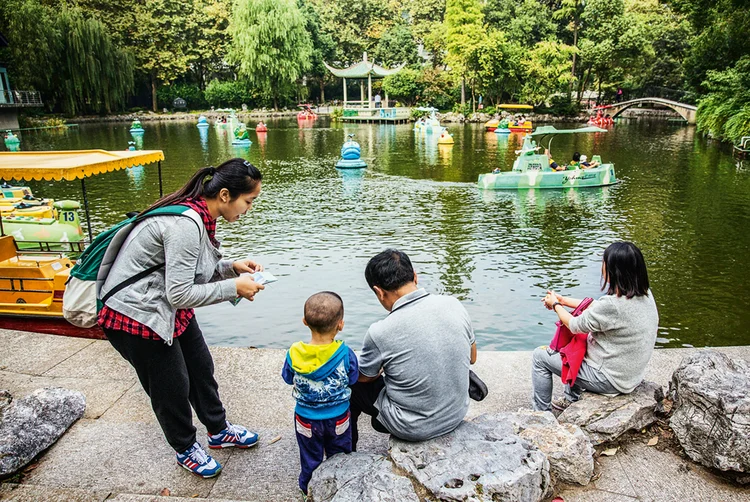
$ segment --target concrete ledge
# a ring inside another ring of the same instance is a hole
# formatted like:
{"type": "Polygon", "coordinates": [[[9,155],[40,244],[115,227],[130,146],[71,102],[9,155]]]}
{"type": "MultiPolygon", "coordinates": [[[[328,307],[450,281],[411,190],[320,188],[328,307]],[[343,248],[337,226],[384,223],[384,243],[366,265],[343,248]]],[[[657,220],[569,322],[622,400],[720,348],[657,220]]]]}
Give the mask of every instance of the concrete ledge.
{"type": "MultiPolygon", "coordinates": [[[[179,467],[157,424],[147,398],[131,369],[106,341],[92,341],[39,334],[0,330],[0,385],[19,397],[43,386],[61,386],[84,392],[88,403],[85,418],[79,421],[41,457],[36,468],[27,472],[19,484],[6,483],[0,486],[0,500],[99,500],[138,501],[155,500],[163,488],[168,488],[172,496],[189,499],[286,501],[301,500],[297,486],[299,460],[292,424],[294,404],[289,387],[280,379],[284,350],[211,347],[221,394],[230,419],[261,433],[260,445],[252,450],[218,451],[215,456],[225,468],[218,478],[202,480],[179,467]]],[[[728,483],[707,470],[668,451],[661,451],[641,445],[630,445],[611,457],[599,457],[601,476],[585,488],[561,487],[557,494],[569,501],[630,501],[637,500],[680,501],[750,501],[750,491],[728,483]]],[[[469,416],[531,407],[531,352],[480,352],[474,369],[491,390],[484,402],[470,404],[469,416]]],[[[646,378],[665,386],[683,357],[699,349],[661,349],[654,352],[646,378]]],[[[360,451],[387,452],[388,436],[376,433],[362,423],[360,451]]],[[[750,347],[726,347],[717,349],[731,357],[750,361],[750,347]]],[[[205,437],[205,429],[196,421],[199,438],[205,437]]]]}

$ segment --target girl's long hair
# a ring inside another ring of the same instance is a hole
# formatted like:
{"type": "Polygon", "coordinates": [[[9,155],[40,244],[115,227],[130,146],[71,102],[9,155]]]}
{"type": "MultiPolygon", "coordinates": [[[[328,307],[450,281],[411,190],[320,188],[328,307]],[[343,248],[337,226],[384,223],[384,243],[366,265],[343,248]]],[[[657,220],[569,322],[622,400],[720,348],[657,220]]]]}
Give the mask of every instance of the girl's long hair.
{"type": "Polygon", "coordinates": [[[638,296],[644,296],[648,294],[649,282],[645,260],[640,249],[631,242],[624,241],[613,243],[605,249],[603,257],[604,271],[602,291],[607,288],[607,295],[624,296],[629,299],[638,296]]]}
{"type": "Polygon", "coordinates": [[[209,199],[217,197],[222,188],[226,188],[230,194],[230,200],[234,200],[243,194],[252,192],[262,180],[262,174],[253,164],[241,158],[233,158],[216,167],[210,166],[198,170],[182,188],[161,198],[144,211],[145,213],[160,207],[177,204],[191,198],[203,197],[209,199]]]}

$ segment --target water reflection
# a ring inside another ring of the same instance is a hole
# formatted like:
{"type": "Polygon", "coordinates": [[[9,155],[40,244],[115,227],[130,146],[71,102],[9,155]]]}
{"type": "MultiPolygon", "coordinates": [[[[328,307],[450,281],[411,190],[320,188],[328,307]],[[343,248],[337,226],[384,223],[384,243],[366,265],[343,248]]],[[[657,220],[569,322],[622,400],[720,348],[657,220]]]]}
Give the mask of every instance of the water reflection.
{"type": "MultiPolygon", "coordinates": [[[[209,343],[285,347],[299,337],[301,308],[306,297],[319,289],[330,289],[343,294],[347,315],[343,338],[357,348],[369,324],[383,317],[383,311],[363,280],[363,269],[370,256],[387,247],[402,247],[413,259],[422,285],[433,291],[444,291],[462,298],[471,316],[481,349],[529,349],[549,341],[555,321],[538,300],[549,286],[571,296],[598,296],[602,250],[615,239],[633,240],[646,254],[651,284],[660,309],[660,343],[671,346],[750,343],[750,312],[732,293],[750,288],[750,270],[738,265],[738,250],[750,249],[750,179],[746,162],[735,160],[719,145],[705,141],[691,129],[644,121],[619,123],[613,131],[596,135],[567,135],[554,139],[553,156],[565,160],[576,150],[614,162],[620,183],[606,188],[499,192],[477,190],[477,175],[497,167],[510,171],[522,135],[499,136],[485,131],[481,124],[448,125],[457,143],[450,150],[437,147],[437,135],[416,134],[409,125],[331,123],[320,117],[312,128],[301,129],[296,120],[269,120],[269,139],[250,149],[234,149],[227,131],[216,127],[205,151],[192,123],[151,123],[140,147],[164,150],[164,191],[178,189],[198,167],[241,155],[257,165],[264,174],[263,192],[252,212],[236,224],[219,223],[217,233],[229,257],[254,256],[279,278],[252,302],[199,309],[199,317],[209,343]],[[334,167],[346,135],[354,133],[369,168],[341,172],[334,167]],[[672,299],[677,291],[690,291],[690,309],[672,299]]],[[[123,212],[144,207],[159,196],[155,164],[141,171],[138,185],[131,173],[115,172],[87,179],[95,233],[121,220],[123,212]]],[[[123,148],[124,125],[102,124],[59,135],[24,133],[24,150],[100,148],[118,150],[123,148]]],[[[48,197],[80,199],[77,184],[34,182],[31,189],[48,197]]]]}

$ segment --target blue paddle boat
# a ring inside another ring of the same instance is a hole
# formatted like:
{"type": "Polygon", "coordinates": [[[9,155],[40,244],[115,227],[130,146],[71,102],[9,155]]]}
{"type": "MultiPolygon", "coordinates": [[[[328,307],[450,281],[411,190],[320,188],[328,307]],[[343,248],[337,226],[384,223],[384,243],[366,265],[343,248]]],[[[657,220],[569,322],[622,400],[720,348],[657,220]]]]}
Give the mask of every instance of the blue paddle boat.
{"type": "Polygon", "coordinates": [[[361,149],[359,144],[353,140],[355,134],[349,134],[346,141],[341,148],[341,159],[336,163],[336,168],[345,169],[358,169],[367,167],[367,165],[361,158],[361,149]]]}

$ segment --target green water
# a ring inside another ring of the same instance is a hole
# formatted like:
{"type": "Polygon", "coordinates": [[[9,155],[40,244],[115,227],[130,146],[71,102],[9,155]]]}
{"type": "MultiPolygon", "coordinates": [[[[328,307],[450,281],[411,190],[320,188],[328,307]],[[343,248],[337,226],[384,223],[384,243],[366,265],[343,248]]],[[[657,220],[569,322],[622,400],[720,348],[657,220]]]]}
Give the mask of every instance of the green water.
{"type": "MultiPolygon", "coordinates": [[[[166,192],[179,188],[198,167],[242,155],[258,166],[264,174],[263,192],[255,208],[236,224],[219,223],[218,234],[228,257],[253,256],[280,279],[251,301],[200,308],[197,315],[210,344],[283,348],[307,335],[301,322],[303,302],[310,294],[322,290],[338,291],[345,300],[346,324],[342,337],[358,348],[368,326],[386,314],[366,285],[362,272],[369,257],[387,247],[398,247],[410,254],[423,287],[460,298],[471,315],[479,347],[486,350],[524,350],[549,342],[556,318],[539,303],[546,288],[577,297],[600,295],[600,262],[603,249],[615,239],[633,240],[644,252],[660,314],[659,346],[750,344],[750,267],[743,263],[750,249],[750,171],[733,159],[727,148],[705,141],[694,129],[661,122],[620,123],[608,134],[560,136],[553,141],[553,157],[562,162],[575,150],[615,163],[619,184],[606,188],[484,193],[476,188],[477,175],[499,166],[509,170],[521,136],[500,139],[479,125],[448,125],[457,143],[446,148],[413,133],[410,125],[332,124],[321,118],[310,128],[300,128],[295,120],[270,121],[265,142],[251,132],[252,146],[248,149],[233,148],[226,131],[211,128],[203,138],[194,123],[144,123],[143,149],[163,149],[166,159],[162,165],[166,192]],[[355,133],[369,167],[362,171],[338,171],[333,167],[346,133],[355,133]]],[[[105,174],[87,181],[95,233],[122,219],[126,211],[142,209],[159,196],[156,165],[105,174]]],[[[127,149],[129,124],[86,125],[61,133],[23,132],[21,147],[25,150],[66,149],[127,149]]],[[[32,182],[35,194],[61,199],[81,197],[79,182],[32,182]]]]}

